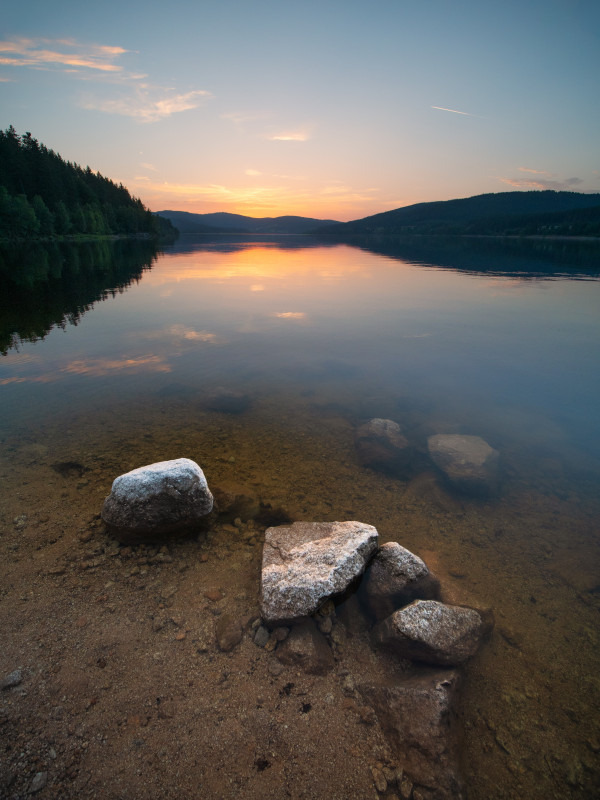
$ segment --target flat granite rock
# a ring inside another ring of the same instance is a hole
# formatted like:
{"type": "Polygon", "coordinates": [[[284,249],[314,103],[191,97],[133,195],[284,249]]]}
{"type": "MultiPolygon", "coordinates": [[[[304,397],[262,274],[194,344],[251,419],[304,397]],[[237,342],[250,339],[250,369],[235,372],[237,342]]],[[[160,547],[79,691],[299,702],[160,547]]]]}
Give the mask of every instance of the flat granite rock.
{"type": "Polygon", "coordinates": [[[478,648],[483,637],[490,630],[490,623],[476,610],[468,607],[447,605],[436,600],[418,600],[400,609],[374,627],[372,633],[373,641],[377,644],[391,649],[404,659],[436,665],[454,666],[462,663],[474,655],[478,648]]]}
{"type": "Polygon", "coordinates": [[[493,494],[497,489],[499,477],[499,453],[480,437],[476,436],[455,434],[438,434],[428,438],[428,449],[430,457],[436,465],[456,488],[463,492],[471,494],[493,494]]]}
{"type": "Polygon", "coordinates": [[[154,536],[176,532],[196,524],[212,510],[213,499],[203,472],[195,462],[185,458],[156,463],[135,469],[116,478],[112,485],[111,494],[105,499],[102,510],[102,519],[111,529],[135,537],[154,536]]]}
{"type": "Polygon", "coordinates": [[[297,522],[290,525],[266,529],[264,545],[261,581],[261,616],[268,624],[283,623],[308,616],[315,612],[327,598],[341,593],[359,576],[363,573],[368,562],[377,548],[378,532],[374,526],[355,521],[340,522],[297,522]]]}

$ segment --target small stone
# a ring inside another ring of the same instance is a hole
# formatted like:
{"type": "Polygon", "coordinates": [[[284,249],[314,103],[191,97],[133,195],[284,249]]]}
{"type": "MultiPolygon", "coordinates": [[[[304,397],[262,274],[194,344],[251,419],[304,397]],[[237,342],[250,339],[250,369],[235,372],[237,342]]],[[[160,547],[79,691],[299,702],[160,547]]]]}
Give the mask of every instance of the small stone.
{"type": "Polygon", "coordinates": [[[320,631],[324,634],[330,634],[332,630],[333,625],[331,617],[322,617],[324,618],[317,619],[317,624],[320,631]]]}
{"type": "Polygon", "coordinates": [[[31,784],[30,789],[31,793],[36,793],[42,790],[46,786],[48,774],[47,772],[38,772],[34,777],[31,784]]]}
{"type": "Polygon", "coordinates": [[[265,626],[260,625],[257,629],[253,640],[256,645],[260,647],[265,647],[270,639],[270,635],[268,630],[265,626]]]}
{"type": "Polygon", "coordinates": [[[21,684],[22,680],[22,673],[21,669],[17,669],[12,672],[4,677],[0,682],[0,690],[4,690],[15,687],[21,684]]]}
{"type": "Polygon", "coordinates": [[[204,592],[204,597],[212,602],[216,602],[222,599],[223,596],[221,590],[217,588],[210,588],[204,592]]]}
{"type": "Polygon", "coordinates": [[[404,777],[399,787],[402,800],[410,800],[413,790],[413,785],[411,781],[406,777],[404,777]]]}
{"type": "Polygon", "coordinates": [[[229,652],[241,641],[243,634],[241,623],[229,614],[223,614],[218,620],[216,626],[216,634],[219,647],[223,652],[229,652]]]}
{"type": "Polygon", "coordinates": [[[388,787],[387,781],[383,772],[380,768],[374,766],[371,770],[375,786],[378,792],[382,794],[386,792],[388,787]]]}
{"type": "Polygon", "coordinates": [[[289,635],[290,629],[286,627],[281,626],[276,628],[273,632],[273,634],[278,642],[284,641],[289,635]]]}

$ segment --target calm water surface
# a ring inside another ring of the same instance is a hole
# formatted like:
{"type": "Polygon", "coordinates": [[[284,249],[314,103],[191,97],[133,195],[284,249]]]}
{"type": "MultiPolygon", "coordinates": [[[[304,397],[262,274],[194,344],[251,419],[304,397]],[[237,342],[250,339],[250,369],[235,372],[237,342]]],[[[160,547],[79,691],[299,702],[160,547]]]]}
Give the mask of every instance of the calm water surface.
{"type": "Polygon", "coordinates": [[[465,767],[473,797],[593,797],[597,791],[600,742],[598,673],[600,413],[600,248],[585,243],[449,242],[419,240],[339,243],[292,237],[242,238],[184,239],[155,257],[147,253],[119,256],[119,270],[112,250],[70,262],[68,288],[61,281],[55,253],[46,269],[53,292],[32,280],[16,288],[2,308],[4,354],[0,359],[0,438],[11,451],[43,444],[60,461],[110,450],[122,471],[152,460],[186,455],[195,458],[208,474],[225,460],[254,484],[261,498],[283,506],[298,519],[359,519],[377,525],[383,540],[400,540],[479,603],[493,607],[497,625],[492,641],[468,670],[464,703],[465,767]],[[481,436],[502,453],[503,479],[500,495],[487,501],[441,497],[419,475],[427,470],[424,453],[427,435],[456,431],[481,436]],[[423,456],[412,481],[365,474],[363,486],[353,452],[352,433],[360,422],[375,416],[397,420],[423,456]],[[219,387],[247,395],[251,406],[241,415],[228,415],[210,409],[205,400],[219,387]],[[206,441],[207,425],[218,432],[211,447],[206,441]],[[94,258],[103,263],[100,278],[94,270],[94,258]]]}

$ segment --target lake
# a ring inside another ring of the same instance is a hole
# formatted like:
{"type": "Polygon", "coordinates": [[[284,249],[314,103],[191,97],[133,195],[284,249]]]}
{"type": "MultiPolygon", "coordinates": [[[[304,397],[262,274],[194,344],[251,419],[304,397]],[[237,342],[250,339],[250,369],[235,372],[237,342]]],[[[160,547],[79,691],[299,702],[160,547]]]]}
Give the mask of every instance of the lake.
{"type": "MultiPolygon", "coordinates": [[[[35,562],[36,535],[57,548],[70,527],[59,498],[82,509],[75,524],[97,512],[114,476],[145,463],[184,456],[196,459],[210,480],[233,480],[250,486],[263,505],[298,520],[357,519],[376,526],[382,541],[396,541],[420,555],[459,599],[494,609],[495,629],[489,642],[465,669],[461,709],[463,769],[470,798],[594,797],[599,789],[600,701],[598,618],[600,606],[600,245],[588,242],[404,238],[339,241],[303,237],[186,237],[156,253],[147,243],[56,246],[50,253],[27,249],[3,256],[6,291],[0,305],[0,433],[4,490],[0,503],[8,562],[22,565],[19,535],[25,529],[35,562]],[[501,485],[497,496],[479,499],[455,494],[427,462],[426,439],[437,432],[479,435],[501,454],[501,485]],[[360,467],[352,443],[356,427],[374,416],[399,422],[418,454],[413,475],[396,477],[360,467]],[[45,511],[37,528],[22,519],[45,511]]],[[[14,593],[27,591],[13,580],[14,593]]]]}

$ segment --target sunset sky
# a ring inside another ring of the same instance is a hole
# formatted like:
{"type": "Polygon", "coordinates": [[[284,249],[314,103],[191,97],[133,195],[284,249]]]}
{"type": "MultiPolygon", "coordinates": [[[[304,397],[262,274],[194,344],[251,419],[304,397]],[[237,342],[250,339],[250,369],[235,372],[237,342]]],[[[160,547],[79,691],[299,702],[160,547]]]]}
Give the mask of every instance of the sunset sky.
{"type": "Polygon", "coordinates": [[[122,182],[152,210],[223,211],[259,216],[288,214],[348,220],[414,203],[519,189],[561,189],[600,192],[600,2],[596,0],[369,0],[302,0],[198,0],[155,3],[107,0],[90,4],[76,0],[4,4],[0,26],[0,127],[27,131],[66,158],[122,182]]]}

